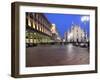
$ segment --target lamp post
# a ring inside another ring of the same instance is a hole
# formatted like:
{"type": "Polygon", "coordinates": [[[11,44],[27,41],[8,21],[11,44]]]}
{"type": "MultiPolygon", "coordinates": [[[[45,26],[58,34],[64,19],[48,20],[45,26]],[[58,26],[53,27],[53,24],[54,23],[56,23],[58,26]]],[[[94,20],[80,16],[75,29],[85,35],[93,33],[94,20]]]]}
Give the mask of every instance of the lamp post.
{"type": "Polygon", "coordinates": [[[81,20],[84,24],[84,42],[86,42],[87,38],[87,37],[86,34],[87,36],[86,31],[86,24],[89,20],[89,16],[83,16],[82,15],[81,20]]]}

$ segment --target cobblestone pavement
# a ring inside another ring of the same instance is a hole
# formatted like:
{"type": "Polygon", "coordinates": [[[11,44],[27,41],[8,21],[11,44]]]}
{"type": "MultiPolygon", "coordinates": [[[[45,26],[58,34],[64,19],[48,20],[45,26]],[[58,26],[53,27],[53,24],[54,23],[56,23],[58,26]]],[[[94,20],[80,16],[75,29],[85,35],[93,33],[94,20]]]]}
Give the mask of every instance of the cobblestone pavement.
{"type": "Polygon", "coordinates": [[[26,67],[30,67],[43,66],[49,66],[64,65],[72,65],[85,64],[89,64],[89,52],[87,48],[84,48],[71,45],[73,44],[70,44],[66,45],[50,45],[42,46],[44,45],[34,47],[30,47],[26,48],[26,67]]]}

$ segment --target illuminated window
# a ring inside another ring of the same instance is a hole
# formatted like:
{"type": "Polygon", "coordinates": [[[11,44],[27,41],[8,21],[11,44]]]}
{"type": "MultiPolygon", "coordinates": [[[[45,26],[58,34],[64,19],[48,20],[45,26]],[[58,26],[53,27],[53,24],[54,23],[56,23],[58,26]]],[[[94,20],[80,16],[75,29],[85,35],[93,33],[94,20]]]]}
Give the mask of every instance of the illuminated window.
{"type": "Polygon", "coordinates": [[[36,40],[36,39],[34,39],[34,43],[38,42],[36,40]]]}
{"type": "Polygon", "coordinates": [[[35,31],[34,34],[35,35],[36,35],[35,31]]]}
{"type": "Polygon", "coordinates": [[[33,20],[33,27],[35,30],[35,22],[33,20]]]}
{"type": "Polygon", "coordinates": [[[30,38],[33,38],[33,33],[30,33],[30,38]]]}
{"type": "Polygon", "coordinates": [[[26,39],[26,43],[29,43],[29,39],[26,39]]]}
{"type": "Polygon", "coordinates": [[[28,26],[32,27],[31,26],[31,22],[29,18],[28,20],[28,26]]]}
{"type": "Polygon", "coordinates": [[[41,32],[41,28],[40,26],[40,30],[41,32]]]}
{"type": "Polygon", "coordinates": [[[33,43],[33,39],[30,39],[30,43],[33,43]]]}
{"type": "Polygon", "coordinates": [[[42,33],[43,31],[43,26],[42,28],[42,33]]]}

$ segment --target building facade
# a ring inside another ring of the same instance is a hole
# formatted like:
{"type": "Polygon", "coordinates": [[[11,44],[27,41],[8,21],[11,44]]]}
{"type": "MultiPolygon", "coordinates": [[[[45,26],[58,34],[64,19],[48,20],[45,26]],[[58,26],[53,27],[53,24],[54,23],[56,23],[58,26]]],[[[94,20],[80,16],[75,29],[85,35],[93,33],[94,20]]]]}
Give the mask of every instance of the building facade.
{"type": "Polygon", "coordinates": [[[42,43],[47,43],[52,41],[52,35],[51,28],[51,24],[44,15],[45,14],[39,13],[26,12],[26,45],[32,45],[42,43]]]}
{"type": "Polygon", "coordinates": [[[55,24],[52,24],[51,30],[52,34],[52,37],[55,42],[61,42],[61,37],[60,37],[57,29],[55,24]]]}
{"type": "Polygon", "coordinates": [[[86,42],[88,38],[88,37],[86,33],[79,25],[74,24],[70,27],[72,28],[67,32],[65,32],[65,41],[70,42],[86,42]]]}

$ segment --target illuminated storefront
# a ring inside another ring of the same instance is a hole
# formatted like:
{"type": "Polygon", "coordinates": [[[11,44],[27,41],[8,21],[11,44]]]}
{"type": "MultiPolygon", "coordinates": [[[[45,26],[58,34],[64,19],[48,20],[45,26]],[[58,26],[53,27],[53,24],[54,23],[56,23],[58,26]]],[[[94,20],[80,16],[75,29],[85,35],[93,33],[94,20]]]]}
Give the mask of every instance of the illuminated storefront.
{"type": "Polygon", "coordinates": [[[31,46],[38,44],[47,43],[52,42],[52,37],[51,28],[51,24],[46,18],[44,15],[45,14],[40,13],[36,13],[26,12],[26,45],[31,46]]]}

